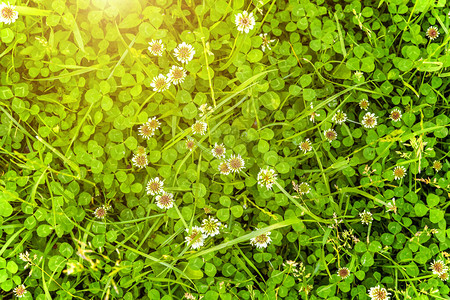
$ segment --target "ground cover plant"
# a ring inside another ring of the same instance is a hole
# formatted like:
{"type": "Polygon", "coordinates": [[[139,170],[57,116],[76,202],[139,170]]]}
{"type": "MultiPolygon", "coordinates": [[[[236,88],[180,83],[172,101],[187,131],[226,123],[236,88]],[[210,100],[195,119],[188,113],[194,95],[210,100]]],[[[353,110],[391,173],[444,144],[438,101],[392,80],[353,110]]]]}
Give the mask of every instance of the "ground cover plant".
{"type": "Polygon", "coordinates": [[[447,227],[450,188],[448,128],[449,124],[450,4],[443,0],[384,0],[376,1],[300,0],[280,1],[206,0],[202,1],[140,0],[17,0],[0,4],[0,296],[5,299],[331,299],[449,299],[450,231],[447,227]]]}

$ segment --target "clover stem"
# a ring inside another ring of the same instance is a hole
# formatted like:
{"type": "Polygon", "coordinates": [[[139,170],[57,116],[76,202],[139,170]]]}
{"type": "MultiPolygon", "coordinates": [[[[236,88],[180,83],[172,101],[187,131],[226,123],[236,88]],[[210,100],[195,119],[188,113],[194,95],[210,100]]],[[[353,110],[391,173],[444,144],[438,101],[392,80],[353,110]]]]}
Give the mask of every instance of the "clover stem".
{"type": "Polygon", "coordinates": [[[276,180],[274,183],[282,193],[286,195],[288,198],[290,200],[299,208],[306,214],[318,222],[329,224],[330,224],[333,222],[330,220],[323,219],[317,216],[313,213],[307,209],[302,205],[285,190],[276,180]]]}
{"type": "Polygon", "coordinates": [[[371,243],[370,242],[370,234],[371,230],[372,222],[370,222],[368,227],[367,240],[367,244],[371,243]]]}

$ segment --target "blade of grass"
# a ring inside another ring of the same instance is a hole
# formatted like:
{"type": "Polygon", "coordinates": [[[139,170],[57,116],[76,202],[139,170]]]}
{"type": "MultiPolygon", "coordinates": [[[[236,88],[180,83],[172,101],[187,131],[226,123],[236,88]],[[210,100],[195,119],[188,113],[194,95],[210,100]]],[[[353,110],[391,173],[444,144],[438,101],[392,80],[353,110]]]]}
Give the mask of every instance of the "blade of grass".
{"type": "Polygon", "coordinates": [[[306,214],[310,216],[311,218],[320,223],[330,224],[333,222],[332,221],[324,219],[321,218],[317,216],[310,211],[308,210],[302,205],[294,198],[276,181],[275,180],[275,184],[280,190],[284,194],[299,208],[306,214]]]}
{"type": "MultiPolygon", "coordinates": [[[[158,263],[170,269],[175,272],[184,276],[187,278],[189,277],[182,271],[175,267],[174,267],[167,263],[162,261],[159,259],[153,256],[138,250],[134,248],[124,244],[123,241],[118,241],[117,239],[116,243],[122,247],[126,249],[152,261],[153,262],[158,263]]],[[[89,227],[85,228],[72,220],[68,218],[69,222],[79,229],[81,231],[85,233],[84,238],[84,243],[88,242],[87,241],[87,236],[96,237],[93,233],[89,231],[92,223],[88,223],[89,227]]],[[[107,242],[106,244],[113,249],[114,249],[118,247],[107,242]]],[[[72,237],[74,239],[73,234],[72,237]]]]}
{"type": "Polygon", "coordinates": [[[88,110],[81,121],[79,123],[71,140],[68,147],[67,148],[66,153],[65,155],[67,156],[69,152],[72,145],[78,136],[79,133],[82,126],[86,120],[89,114],[93,107],[94,103],[91,103],[91,104],[88,109],[88,110]]]}
{"type": "Polygon", "coordinates": [[[31,190],[31,192],[29,196],[30,202],[31,202],[36,205],[35,199],[35,195],[37,191],[38,186],[42,179],[43,179],[47,172],[47,168],[43,170],[42,173],[37,181],[36,181],[31,190]]]}
{"type": "Polygon", "coordinates": [[[70,160],[56,149],[49,144],[40,137],[38,136],[34,137],[26,130],[5,110],[0,106],[0,109],[21,131],[23,133],[33,140],[37,140],[40,142],[49,149],[60,158],[70,167],[78,174],[78,178],[81,178],[80,174],[80,170],[77,164],[74,162],[70,160]]]}
{"type": "MultiPolygon", "coordinates": [[[[215,127],[210,130],[213,131],[216,129],[223,123],[231,116],[228,112],[233,110],[241,104],[242,104],[247,97],[246,96],[240,101],[223,113],[220,115],[224,114],[225,116],[217,123],[215,127]]],[[[175,174],[173,182],[173,186],[175,186],[175,183],[178,175],[181,168],[189,157],[190,157],[191,153],[188,153],[183,159],[182,163],[179,166],[175,174]]],[[[182,138],[186,136],[191,132],[191,128],[189,128],[179,134],[182,135],[176,140],[178,141],[182,139],[182,138]]],[[[202,145],[201,144],[204,140],[208,138],[208,136],[204,136],[198,143],[198,145],[202,145]]],[[[176,143],[173,143],[169,146],[171,146],[176,143]]],[[[207,149],[202,149],[205,150],[207,149]]]]}
{"type": "Polygon", "coordinates": [[[226,242],[221,243],[221,244],[202,251],[199,251],[193,254],[186,257],[181,257],[187,259],[192,259],[197,257],[201,257],[212,252],[219,251],[230,247],[236,244],[247,241],[260,235],[278,229],[293,225],[302,222],[302,221],[297,218],[292,218],[287,220],[276,223],[264,228],[260,229],[226,242]]]}
{"type": "Polygon", "coordinates": [[[3,246],[0,250],[0,256],[1,258],[3,254],[6,250],[11,244],[26,228],[24,227],[20,229],[8,238],[9,239],[5,242],[3,246]]]}
{"type": "Polygon", "coordinates": [[[80,70],[78,70],[66,73],[61,75],[53,76],[45,78],[31,79],[33,78],[26,78],[27,80],[32,81],[51,81],[63,79],[73,77],[71,76],[76,76],[80,75],[97,70],[100,68],[96,67],[101,65],[98,65],[90,67],[86,67],[80,70]]]}
{"type": "Polygon", "coordinates": [[[36,99],[40,101],[43,101],[53,103],[58,105],[65,109],[70,111],[72,112],[76,112],[76,110],[71,109],[67,107],[60,103],[60,101],[53,99],[53,97],[52,96],[48,94],[46,94],[42,95],[36,96],[36,99]]]}
{"type": "Polygon", "coordinates": [[[60,158],[78,174],[78,178],[81,178],[80,168],[79,167],[76,163],[72,161],[62,154],[55,148],[49,144],[43,139],[41,137],[37,136],[37,140],[43,144],[55,154],[60,158]]]}
{"type": "Polygon", "coordinates": [[[342,52],[342,54],[345,58],[347,55],[347,54],[346,50],[343,36],[341,28],[337,15],[336,11],[334,14],[334,15],[337,26],[339,38],[341,50],[342,52]]]}
{"type": "Polygon", "coordinates": [[[203,47],[203,53],[205,57],[206,69],[207,71],[209,84],[210,88],[211,96],[213,103],[213,107],[216,107],[216,102],[214,94],[214,89],[212,83],[212,78],[210,73],[210,69],[208,60],[208,56],[207,54],[205,40],[203,30],[203,28],[201,24],[201,19],[197,13],[197,20],[198,20],[202,36],[201,39],[203,47]]]}
{"type": "Polygon", "coordinates": [[[328,177],[326,175],[323,168],[323,165],[317,152],[315,148],[316,147],[312,147],[314,153],[319,166],[324,183],[326,186],[329,195],[331,193],[329,185],[328,177]]]}
{"type": "Polygon", "coordinates": [[[84,43],[81,34],[80,30],[74,16],[70,13],[71,12],[66,11],[66,15],[69,17],[70,21],[70,26],[74,35],[74,37],[75,41],[79,48],[82,52],[85,52],[84,43]]]}
{"type": "MultiPolygon", "coordinates": [[[[334,100],[351,91],[355,89],[362,84],[360,84],[353,86],[349,87],[342,91],[332,96],[331,96],[324,101],[323,101],[315,107],[314,111],[315,111],[325,106],[334,100]]],[[[278,140],[278,144],[280,144],[284,142],[295,138],[304,134],[304,133],[309,131],[320,127],[324,121],[323,121],[312,127],[307,128],[307,129],[297,133],[293,135],[283,139],[278,140]]],[[[309,116],[313,111],[306,111],[302,114],[290,123],[294,124],[309,116]]]]}
{"type": "MultiPolygon", "coordinates": [[[[255,270],[262,280],[263,280],[265,284],[266,282],[263,275],[259,272],[259,270],[247,256],[246,256],[238,245],[233,246],[236,248],[249,266],[254,270],[255,270]]],[[[253,274],[239,256],[233,251],[233,254],[241,266],[246,272],[251,279],[254,280],[262,289],[262,287],[259,281],[254,279],[256,279],[253,274]]]]}
{"type": "Polygon", "coordinates": [[[14,50],[17,44],[17,42],[14,43],[10,45],[1,53],[0,54],[0,58],[7,54],[8,53],[9,53],[13,48],[14,50]]]}
{"type": "Polygon", "coordinates": [[[39,16],[48,16],[53,12],[49,10],[44,10],[32,7],[24,6],[16,6],[15,9],[19,14],[20,15],[39,16]]]}
{"type": "MultiPolygon", "coordinates": [[[[130,43],[127,47],[124,52],[121,56],[119,60],[114,67],[107,79],[108,81],[113,75],[115,70],[122,62],[128,54],[129,53],[129,49],[133,46],[138,36],[137,34],[135,37],[130,43]]],[[[117,22],[116,24],[116,28],[123,42],[125,43],[118,27],[117,22]]]]}

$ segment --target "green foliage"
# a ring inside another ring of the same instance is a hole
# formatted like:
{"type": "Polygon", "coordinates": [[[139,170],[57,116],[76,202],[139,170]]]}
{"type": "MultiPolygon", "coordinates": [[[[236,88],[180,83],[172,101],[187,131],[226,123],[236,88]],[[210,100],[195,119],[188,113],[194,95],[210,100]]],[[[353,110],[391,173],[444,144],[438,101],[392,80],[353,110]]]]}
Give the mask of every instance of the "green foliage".
{"type": "Polygon", "coordinates": [[[91,0],[14,2],[20,17],[13,23],[0,25],[0,242],[0,295],[10,299],[19,285],[26,285],[25,299],[181,299],[192,294],[195,299],[367,299],[370,287],[386,288],[394,299],[444,299],[450,292],[447,282],[430,270],[430,264],[439,260],[449,265],[448,197],[450,192],[448,126],[449,19],[445,1],[334,1],[312,0],[276,1],[209,1],[200,2],[91,0]],[[172,71],[172,66],[183,67],[187,77],[158,89],[154,78],[172,71]],[[257,22],[247,33],[238,29],[235,16],[245,11],[252,12],[257,22]],[[182,42],[191,45],[196,54],[185,63],[173,52],[182,42]],[[149,43],[161,40],[165,48],[160,55],[151,54],[149,43]],[[163,182],[164,195],[158,188],[153,194],[149,182],[163,182]],[[430,26],[438,28],[440,35],[435,39],[428,38],[430,26]],[[226,149],[223,156],[216,150],[220,145],[226,149]],[[340,276],[344,267],[349,270],[349,276],[340,276]],[[336,139],[326,136],[326,132],[336,133],[336,139]],[[222,169],[226,161],[231,172],[222,169]]]}

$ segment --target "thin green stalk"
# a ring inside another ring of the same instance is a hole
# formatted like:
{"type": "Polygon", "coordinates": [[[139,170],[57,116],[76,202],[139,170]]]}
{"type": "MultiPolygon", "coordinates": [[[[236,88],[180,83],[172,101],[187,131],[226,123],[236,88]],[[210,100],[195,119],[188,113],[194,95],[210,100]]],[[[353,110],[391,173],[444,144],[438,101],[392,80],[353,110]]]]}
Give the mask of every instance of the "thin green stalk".
{"type": "Polygon", "coordinates": [[[290,200],[307,215],[314,219],[315,220],[320,223],[330,224],[334,221],[330,220],[323,219],[317,216],[308,210],[302,205],[285,190],[276,180],[275,183],[275,184],[282,193],[287,196],[289,200],[290,200]]]}

